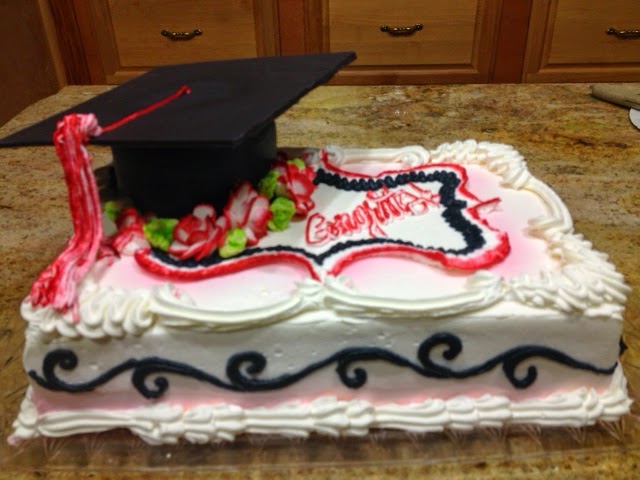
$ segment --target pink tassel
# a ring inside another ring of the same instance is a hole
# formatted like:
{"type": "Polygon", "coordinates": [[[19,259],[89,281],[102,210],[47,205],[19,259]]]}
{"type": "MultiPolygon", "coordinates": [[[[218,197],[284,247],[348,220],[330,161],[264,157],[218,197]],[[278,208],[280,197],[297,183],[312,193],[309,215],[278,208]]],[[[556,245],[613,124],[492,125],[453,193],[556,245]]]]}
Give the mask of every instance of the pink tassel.
{"type": "Polygon", "coordinates": [[[53,139],[57,154],[63,167],[67,187],[74,232],[63,251],[39,276],[32,286],[27,300],[34,306],[50,306],[62,313],[71,312],[74,324],[78,321],[77,286],[80,281],[88,272],[95,261],[103,242],[103,234],[101,218],[101,208],[96,180],[91,167],[91,156],[86,148],[89,138],[118,127],[167,104],[183,95],[191,93],[190,87],[182,86],[172,94],[142,109],[138,110],[103,128],[99,126],[94,114],[71,114],[66,116],[58,123],[53,139]]]}
{"type": "Polygon", "coordinates": [[[56,150],[62,164],[68,191],[69,202],[73,225],[74,233],[65,248],[53,262],[42,272],[32,286],[28,300],[35,306],[50,306],[63,313],[71,310],[73,321],[77,322],[78,317],[77,294],[77,285],[94,263],[103,236],[101,218],[101,209],[96,182],[91,166],[91,157],[85,146],[91,136],[98,136],[102,132],[93,114],[71,114],[63,118],[58,124],[53,139],[56,150]]]}

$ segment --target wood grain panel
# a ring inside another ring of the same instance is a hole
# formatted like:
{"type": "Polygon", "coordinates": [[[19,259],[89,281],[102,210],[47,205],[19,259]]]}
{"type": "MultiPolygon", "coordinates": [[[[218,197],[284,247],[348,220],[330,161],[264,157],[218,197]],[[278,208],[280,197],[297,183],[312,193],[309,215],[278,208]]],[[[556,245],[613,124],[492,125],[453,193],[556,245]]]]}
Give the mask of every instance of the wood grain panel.
{"type": "Polygon", "coordinates": [[[640,62],[640,38],[632,39],[620,39],[605,33],[610,26],[620,29],[640,29],[640,1],[633,0],[555,0],[556,11],[554,24],[550,25],[551,43],[548,59],[549,64],[585,63],[615,63],[640,62]]]}
{"type": "Polygon", "coordinates": [[[502,3],[499,32],[496,44],[495,57],[491,75],[491,82],[498,83],[517,83],[521,81],[525,54],[527,45],[527,38],[532,4],[534,0],[521,0],[517,2],[507,1],[502,3]]]}
{"type": "Polygon", "coordinates": [[[251,57],[257,55],[257,45],[254,24],[253,3],[249,0],[238,0],[219,2],[204,0],[191,0],[187,2],[180,0],[139,0],[135,3],[128,0],[109,0],[110,12],[121,68],[134,68],[217,59],[251,57]],[[201,36],[196,36],[189,40],[172,40],[160,34],[163,29],[175,32],[190,32],[198,28],[203,32],[201,36]]]}
{"type": "Polygon", "coordinates": [[[80,28],[81,23],[76,16],[75,1],[71,2],[66,0],[49,0],[50,10],[57,35],[61,55],[64,60],[65,71],[67,80],[70,84],[85,84],[92,83],[92,77],[86,61],[86,54],[80,28]]]}
{"type": "Polygon", "coordinates": [[[37,0],[37,3],[43,28],[43,34],[46,41],[46,45],[55,73],[56,81],[58,88],[68,84],[65,68],[65,64],[60,49],[57,32],[50,5],[47,0],[37,0]]]}
{"type": "Polygon", "coordinates": [[[280,54],[280,40],[279,31],[280,33],[278,7],[277,2],[273,1],[253,1],[256,47],[258,56],[267,56],[280,54]]]}
{"type": "Polygon", "coordinates": [[[640,2],[636,0],[592,0],[585,2],[578,0],[540,0],[533,2],[526,55],[525,55],[523,80],[531,82],[559,82],[640,81],[640,38],[623,40],[604,33],[610,26],[622,29],[640,29],[640,2]]]}
{"type": "Polygon", "coordinates": [[[327,22],[328,0],[278,0],[278,7],[281,55],[310,53],[318,53],[329,51],[327,22]]]}
{"type": "Polygon", "coordinates": [[[64,82],[64,73],[56,65],[52,50],[56,48],[55,36],[49,37],[51,24],[45,25],[42,15],[49,15],[48,11],[41,12],[39,1],[12,1],[8,2],[0,2],[0,31],[5,39],[10,39],[10,44],[3,48],[3,53],[0,57],[0,84],[2,88],[0,96],[0,125],[3,124],[31,103],[57,92],[64,82]]]}
{"type": "Polygon", "coordinates": [[[92,84],[107,84],[107,72],[117,72],[120,67],[112,25],[109,7],[106,1],[98,1],[86,2],[82,0],[74,0],[76,17],[78,21],[78,25],[82,36],[87,65],[90,71],[92,84]]]}
{"type": "Polygon", "coordinates": [[[304,14],[304,4],[298,0],[278,0],[278,12],[280,35],[280,47],[282,55],[305,54],[305,37],[304,14]]]}
{"type": "Polygon", "coordinates": [[[211,0],[191,0],[187,2],[180,0],[93,0],[89,3],[82,0],[73,0],[81,43],[92,83],[120,83],[155,66],[179,63],[273,55],[280,53],[277,0],[230,0],[222,2],[211,0]],[[173,40],[160,34],[163,29],[178,32],[188,32],[199,28],[203,34],[188,40],[173,40]]]}
{"type": "Polygon", "coordinates": [[[441,2],[433,0],[378,0],[374,2],[363,0],[344,2],[337,0],[324,0],[321,5],[324,9],[322,36],[323,51],[355,50],[359,59],[351,66],[338,73],[333,83],[363,84],[388,83],[396,84],[411,83],[485,82],[489,79],[494,57],[502,0],[462,0],[455,2],[441,2]],[[424,28],[408,36],[392,36],[379,30],[381,25],[393,27],[406,27],[421,23],[424,28]]]}
{"type": "Polygon", "coordinates": [[[329,24],[330,34],[329,43],[331,51],[350,50],[357,50],[358,58],[353,65],[412,65],[421,64],[444,65],[458,64],[463,65],[471,63],[477,18],[478,0],[461,0],[454,2],[426,2],[422,0],[352,0],[348,2],[341,0],[329,0],[329,24]],[[410,27],[416,24],[423,24],[423,29],[407,36],[393,36],[379,30],[382,25],[393,27],[410,27]]]}

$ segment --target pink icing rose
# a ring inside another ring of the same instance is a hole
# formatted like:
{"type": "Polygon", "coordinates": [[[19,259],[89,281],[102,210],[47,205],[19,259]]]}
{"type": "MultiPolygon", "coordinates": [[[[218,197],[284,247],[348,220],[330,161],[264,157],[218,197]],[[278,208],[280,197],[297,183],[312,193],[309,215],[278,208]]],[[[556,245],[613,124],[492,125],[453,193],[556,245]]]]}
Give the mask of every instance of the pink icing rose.
{"type": "Polygon", "coordinates": [[[143,248],[149,248],[149,244],[145,237],[143,230],[144,218],[132,207],[128,207],[121,211],[115,221],[118,231],[110,240],[108,244],[120,254],[131,255],[137,250],[143,248]]]}
{"type": "Polygon", "coordinates": [[[287,162],[279,162],[275,168],[278,174],[276,191],[281,195],[285,196],[294,202],[296,209],[296,214],[304,216],[315,206],[311,196],[315,189],[313,182],[315,176],[315,172],[311,167],[307,166],[300,168],[295,164],[287,162]]]}
{"type": "Polygon", "coordinates": [[[198,261],[212,253],[224,240],[224,236],[228,228],[228,220],[224,217],[220,217],[216,220],[216,211],[211,205],[201,204],[195,207],[192,213],[182,217],[174,228],[173,233],[173,240],[167,252],[181,260],[189,258],[193,258],[198,261]]]}
{"type": "Polygon", "coordinates": [[[224,216],[228,220],[230,228],[239,228],[243,229],[247,240],[246,245],[251,246],[257,244],[258,240],[267,234],[267,223],[272,217],[269,200],[264,195],[258,194],[254,188],[246,181],[232,193],[227,204],[224,209],[224,216]]]}

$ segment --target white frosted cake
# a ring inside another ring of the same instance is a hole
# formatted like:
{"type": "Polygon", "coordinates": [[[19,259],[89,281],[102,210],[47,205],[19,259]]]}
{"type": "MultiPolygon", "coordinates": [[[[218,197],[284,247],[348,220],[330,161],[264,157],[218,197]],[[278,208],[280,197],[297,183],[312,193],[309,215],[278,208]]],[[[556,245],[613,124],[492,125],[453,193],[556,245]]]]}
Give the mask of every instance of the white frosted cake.
{"type": "Polygon", "coordinates": [[[200,203],[184,218],[158,219],[109,203],[107,207],[116,224],[92,227],[101,239],[81,265],[87,271],[75,281],[66,308],[45,300],[42,275],[20,310],[27,323],[24,365],[31,383],[15,423],[11,442],[42,436],[62,436],[124,428],[150,443],[229,441],[242,434],[311,435],[365,435],[375,428],[426,432],[526,424],[576,427],[618,420],[631,404],[620,365],[622,315],[627,287],[611,263],[574,230],[568,210],[553,191],[530,174],[522,157],[510,146],[468,141],[443,145],[431,151],[415,146],[396,149],[352,150],[335,147],[287,153],[258,185],[240,184],[222,209],[200,203]]]}

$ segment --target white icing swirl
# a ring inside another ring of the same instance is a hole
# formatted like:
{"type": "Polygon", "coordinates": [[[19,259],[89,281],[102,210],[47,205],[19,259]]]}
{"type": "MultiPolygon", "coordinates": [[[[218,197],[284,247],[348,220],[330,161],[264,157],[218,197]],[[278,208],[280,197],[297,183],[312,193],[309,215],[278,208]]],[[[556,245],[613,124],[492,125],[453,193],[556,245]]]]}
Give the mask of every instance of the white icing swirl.
{"type": "Polygon", "coordinates": [[[179,293],[173,285],[167,283],[153,288],[152,301],[149,308],[152,313],[161,317],[163,325],[171,327],[180,327],[203,328],[210,331],[232,331],[266,325],[287,319],[302,309],[303,299],[300,291],[296,291],[288,298],[269,305],[255,308],[232,310],[220,310],[199,307],[185,295],[179,293]]]}
{"type": "Polygon", "coordinates": [[[456,294],[435,298],[414,300],[386,298],[362,294],[348,287],[343,277],[338,278],[330,277],[325,278],[326,302],[329,307],[339,313],[361,316],[371,315],[376,317],[395,318],[428,317],[435,318],[477,310],[494,304],[504,297],[503,283],[500,277],[487,271],[478,271],[468,278],[465,287],[465,291],[456,294]]]}
{"type": "Polygon", "coordinates": [[[519,275],[508,280],[510,288],[510,296],[521,303],[538,308],[552,308],[563,312],[584,311],[606,305],[610,308],[610,316],[621,321],[625,295],[629,290],[622,275],[616,271],[614,266],[606,260],[606,256],[593,251],[589,243],[585,241],[578,235],[566,235],[563,240],[562,253],[567,262],[560,271],[550,272],[543,271],[536,275],[519,275]]]}
{"type": "Polygon", "coordinates": [[[91,282],[84,282],[79,297],[80,321],[74,322],[70,314],[63,314],[49,307],[33,307],[27,300],[21,304],[21,315],[29,323],[28,336],[37,332],[51,335],[55,334],[70,338],[81,338],[100,339],[112,337],[119,338],[129,335],[141,335],[156,322],[156,317],[150,309],[151,293],[145,289],[130,291],[103,286],[99,286],[91,282]]]}
{"type": "MultiPolygon", "coordinates": [[[[346,149],[336,146],[329,146],[324,149],[328,154],[329,162],[334,165],[341,167],[350,164],[371,161],[391,163],[400,163],[408,167],[415,167],[428,163],[430,158],[430,152],[421,146],[414,145],[400,148],[372,149],[346,149]]],[[[317,162],[317,156],[312,160],[317,162]]]]}
{"type": "Polygon", "coordinates": [[[501,185],[509,188],[520,189],[533,177],[528,172],[524,158],[510,145],[482,142],[478,143],[472,140],[460,141],[449,144],[443,144],[429,154],[431,163],[453,162],[463,165],[481,165],[502,178],[501,185]]]}
{"type": "Polygon", "coordinates": [[[20,412],[13,425],[15,430],[9,442],[14,443],[39,436],[57,437],[90,432],[99,432],[117,428],[126,428],[150,444],[176,443],[183,438],[192,443],[206,443],[224,440],[233,440],[238,434],[273,434],[292,437],[308,437],[312,432],[332,436],[365,435],[373,428],[397,429],[412,432],[439,432],[446,429],[465,430],[485,427],[496,428],[516,424],[579,427],[594,424],[598,421],[612,422],[629,412],[631,401],[626,393],[626,381],[619,366],[607,391],[600,393],[592,389],[581,388],[567,393],[556,393],[545,398],[516,402],[502,396],[485,395],[479,398],[461,396],[449,399],[429,399],[420,403],[404,405],[393,404],[375,405],[363,400],[342,401],[331,397],[321,397],[309,403],[290,403],[270,408],[243,408],[236,405],[205,405],[189,408],[163,403],[125,410],[73,410],[50,412],[39,416],[31,400],[31,388],[22,404],[20,412]]]}

